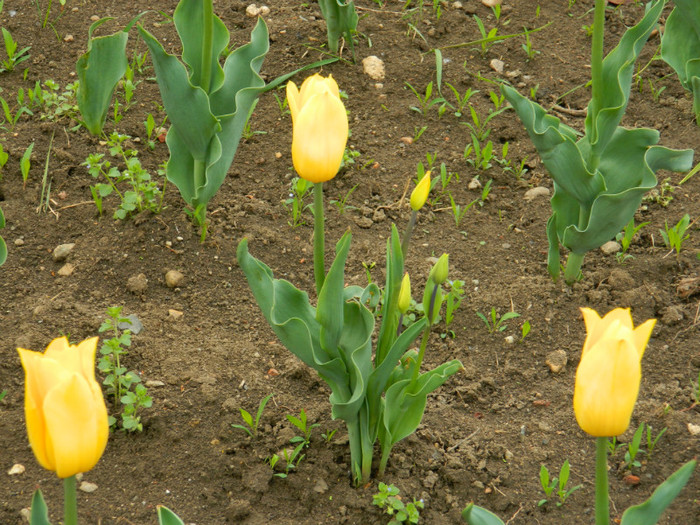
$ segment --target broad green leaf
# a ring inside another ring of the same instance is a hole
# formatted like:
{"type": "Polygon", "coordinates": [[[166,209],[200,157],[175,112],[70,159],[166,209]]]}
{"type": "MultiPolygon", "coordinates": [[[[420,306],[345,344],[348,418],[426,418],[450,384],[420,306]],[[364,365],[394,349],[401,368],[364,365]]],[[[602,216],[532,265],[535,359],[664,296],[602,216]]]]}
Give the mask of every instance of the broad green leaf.
{"type": "Polygon", "coordinates": [[[655,525],[658,521],[665,510],[679,494],[688,481],[692,474],[697,462],[696,460],[691,460],[682,466],[660,485],[656,489],[650,497],[643,503],[629,508],[623,513],[621,525],[655,525]]]}
{"type": "Polygon", "coordinates": [[[157,509],[159,525],[184,525],[184,523],[176,514],[166,507],[159,505],[157,509]]]}
{"type": "Polygon", "coordinates": [[[470,525],[503,525],[503,522],[496,515],[485,509],[474,505],[472,502],[462,511],[462,519],[470,525]]]}
{"type": "Polygon", "coordinates": [[[665,5],[665,0],[657,0],[650,8],[640,22],[626,31],[615,48],[603,60],[602,70],[603,84],[601,91],[602,100],[591,99],[585,123],[586,135],[591,142],[592,153],[596,155],[602,155],[612,137],[624,114],[627,106],[635,62],[650,34],[656,26],[659,17],[665,5]]]}
{"type": "Polygon", "coordinates": [[[353,50],[353,34],[356,30],[359,18],[355,10],[354,0],[318,0],[322,15],[326,22],[327,28],[328,45],[331,52],[337,53],[339,48],[339,40],[341,36],[344,36],[347,43],[353,50]]]}
{"type": "MultiPolygon", "coordinates": [[[[351,234],[348,230],[336,245],[336,256],[326,276],[318,298],[316,314],[316,318],[321,327],[320,334],[321,345],[331,354],[337,352],[344,324],[344,299],[343,295],[345,271],[345,265],[351,241],[351,234]]],[[[321,190],[318,186],[315,190],[321,190]]]]}
{"type": "Polygon", "coordinates": [[[685,89],[692,92],[694,101],[693,107],[698,123],[700,123],[700,3],[695,0],[674,0],[675,7],[667,19],[661,45],[661,58],[675,70],[681,83],[685,89]]]}
{"type": "Polygon", "coordinates": [[[125,52],[128,39],[128,31],[120,31],[112,35],[93,38],[92,34],[95,29],[112,18],[102,18],[91,25],[88,32],[87,52],[80,57],[76,65],[79,81],[76,97],[83,120],[89,132],[94,135],[99,135],[102,131],[116,85],[123,76],[127,68],[128,64],[125,52]]]}
{"type": "Polygon", "coordinates": [[[37,489],[33,495],[31,504],[30,521],[30,525],[51,525],[49,519],[47,507],[41,490],[37,489]]]}

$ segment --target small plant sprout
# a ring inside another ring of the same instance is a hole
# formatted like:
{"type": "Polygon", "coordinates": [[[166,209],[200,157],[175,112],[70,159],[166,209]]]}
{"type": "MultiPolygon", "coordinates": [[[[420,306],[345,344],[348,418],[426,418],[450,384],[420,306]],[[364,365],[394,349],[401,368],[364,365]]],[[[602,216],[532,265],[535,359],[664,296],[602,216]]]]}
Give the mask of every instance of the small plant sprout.
{"type": "Polygon", "coordinates": [[[529,334],[531,330],[531,326],[530,322],[526,320],[522,325],[521,330],[521,337],[519,341],[521,344],[529,334]]]}
{"type": "Polygon", "coordinates": [[[26,185],[31,165],[31,156],[34,145],[33,141],[27,148],[23,154],[20,160],[20,168],[22,176],[23,182],[23,188],[26,188],[26,185]]]}
{"type": "Polygon", "coordinates": [[[0,97],[0,104],[2,107],[3,114],[5,122],[2,128],[10,130],[8,131],[13,131],[16,125],[20,118],[23,114],[32,115],[34,114],[25,106],[20,104],[14,115],[7,101],[2,97],[0,97]]]}
{"type": "Polygon", "coordinates": [[[455,331],[449,328],[454,319],[454,314],[459,307],[465,294],[463,287],[465,282],[461,280],[455,280],[453,281],[447,280],[448,291],[445,296],[445,306],[446,306],[444,319],[445,323],[445,331],[439,335],[443,339],[449,337],[453,339],[456,337],[455,331]]]}
{"type": "Polygon", "coordinates": [[[488,200],[492,185],[493,180],[489,178],[489,181],[483,186],[480,199],[479,202],[479,206],[483,206],[487,199],[488,200]]]}
{"type": "Polygon", "coordinates": [[[665,224],[665,230],[659,230],[662,237],[667,248],[673,251],[675,250],[676,254],[680,253],[683,242],[691,236],[686,233],[691,224],[689,215],[685,214],[674,227],[669,227],[667,221],[665,224]]]}
{"type": "Polygon", "coordinates": [[[499,40],[496,37],[498,32],[498,28],[494,26],[487,32],[484,25],[483,21],[476,15],[472,15],[477,25],[480,34],[482,38],[479,42],[481,46],[481,53],[482,57],[486,55],[491,48],[499,40]]]}
{"type": "Polygon", "coordinates": [[[456,103],[454,115],[458,118],[462,116],[465,108],[468,107],[470,98],[475,94],[479,92],[478,90],[473,90],[472,88],[468,88],[464,95],[460,95],[458,89],[451,84],[446,82],[445,85],[451,90],[455,97],[456,103]]]}
{"type": "Polygon", "coordinates": [[[327,444],[329,444],[337,431],[337,429],[334,429],[330,430],[330,429],[322,433],[321,436],[327,444]]]}
{"type": "Polygon", "coordinates": [[[624,230],[616,235],[616,240],[620,243],[621,251],[616,254],[617,260],[621,263],[628,259],[634,257],[627,252],[636,234],[645,226],[649,224],[649,222],[643,222],[636,226],[635,227],[634,218],[632,218],[629,223],[625,226],[624,230]]]}
{"type": "Polygon", "coordinates": [[[640,451],[640,447],[644,430],[645,424],[642,422],[635,432],[632,439],[628,445],[624,456],[625,462],[625,468],[631,468],[633,467],[640,468],[642,463],[636,458],[640,451]]]}
{"type": "Polygon", "coordinates": [[[332,200],[329,202],[337,207],[339,215],[343,215],[347,210],[353,210],[357,207],[346,204],[349,198],[359,185],[359,182],[349,190],[344,196],[340,197],[336,200],[332,200]]]}
{"type": "Polygon", "coordinates": [[[476,312],[476,314],[484,323],[487,327],[489,333],[504,332],[507,328],[504,322],[514,318],[520,317],[519,313],[513,311],[507,312],[500,317],[495,308],[496,307],[492,307],[490,313],[489,317],[488,317],[480,312],[476,312]]]}
{"type": "Polygon", "coordinates": [[[378,486],[379,492],[373,495],[373,504],[384,510],[392,518],[387,525],[418,524],[420,517],[419,510],[424,508],[424,504],[423,500],[417,500],[414,498],[412,502],[404,503],[399,495],[400,490],[392,484],[387,485],[381,481],[378,486]]]}
{"type": "MultiPolygon", "coordinates": [[[[231,427],[243,430],[251,437],[254,438],[258,437],[259,424],[266,405],[270,399],[275,395],[273,394],[269,394],[260,401],[254,420],[252,415],[243,408],[239,408],[242,420],[246,423],[247,427],[239,424],[232,424],[231,427]]],[[[274,465],[270,466],[274,468],[274,465]]]]}
{"type": "Polygon", "coordinates": [[[305,455],[301,453],[304,447],[305,443],[301,443],[294,448],[295,449],[286,448],[281,451],[281,455],[275,454],[265,460],[274,472],[273,476],[285,479],[291,470],[297,467],[300,462],[304,459],[305,455]],[[276,469],[280,459],[284,459],[284,471],[282,472],[276,469]]]}
{"type": "Polygon", "coordinates": [[[3,27],[1,28],[3,36],[5,50],[7,58],[3,60],[0,69],[0,73],[7,71],[13,71],[17,65],[31,57],[28,52],[31,46],[25,47],[18,51],[18,45],[7,29],[3,27]]]}
{"type": "Polygon", "coordinates": [[[426,116],[428,110],[434,105],[446,102],[446,100],[442,97],[433,98],[433,82],[431,81],[426,85],[425,92],[422,94],[408,82],[405,82],[406,87],[408,87],[418,100],[418,106],[411,106],[410,109],[426,116]]]}
{"type": "Polygon", "coordinates": [[[298,430],[302,432],[303,436],[295,436],[289,441],[294,444],[301,443],[308,447],[310,440],[312,429],[321,426],[317,423],[309,425],[307,421],[307,416],[304,410],[301,409],[299,417],[291,415],[286,415],[287,420],[295,426],[298,430]]]}
{"type": "MultiPolygon", "coordinates": [[[[124,325],[131,325],[132,321],[128,318],[121,315],[122,307],[111,307],[106,310],[108,317],[99,328],[99,333],[111,332],[113,337],[104,340],[100,352],[101,356],[98,362],[98,369],[106,376],[102,383],[106,388],[105,394],[113,396],[113,405],[116,410],[122,404],[121,417],[121,424],[123,429],[131,432],[143,430],[139,409],[151,407],[152,403],[151,397],[147,395],[147,388],[141,384],[141,378],[136,372],[127,370],[123,365],[122,358],[129,354],[127,349],[131,346],[131,330],[120,328],[124,325]]],[[[109,419],[110,427],[117,428],[117,419],[110,414],[109,419]]]]}
{"type": "Polygon", "coordinates": [[[534,59],[541,51],[535,50],[532,46],[532,42],[530,37],[530,33],[526,29],[525,36],[526,42],[520,46],[525,52],[528,58],[527,59],[528,61],[534,59]]]}
{"type": "Polygon", "coordinates": [[[477,203],[479,199],[475,199],[468,204],[464,206],[457,204],[456,203],[451,193],[448,192],[451,208],[455,222],[456,226],[459,227],[459,225],[467,211],[475,204],[477,203]]]}
{"type": "Polygon", "coordinates": [[[578,485],[568,489],[566,488],[569,478],[570,470],[569,459],[565,460],[560,469],[558,478],[556,477],[550,480],[550,474],[546,466],[543,464],[540,470],[540,483],[544,492],[546,497],[538,502],[538,506],[542,506],[546,504],[551,496],[555,489],[559,500],[556,504],[558,507],[564,505],[569,496],[574,492],[582,487],[582,485],[578,485]]]}
{"type": "Polygon", "coordinates": [[[303,203],[310,193],[314,185],[305,179],[299,177],[295,177],[291,180],[289,197],[283,202],[289,211],[291,218],[288,223],[293,229],[306,223],[302,215],[303,213],[310,205],[303,203]]]}
{"type": "Polygon", "coordinates": [[[664,427],[654,438],[653,434],[653,430],[651,426],[651,425],[646,424],[647,455],[650,459],[659,440],[667,430],[667,427],[664,427]]]}
{"type": "Polygon", "coordinates": [[[8,391],[6,390],[2,390],[2,392],[0,392],[0,401],[2,401],[6,395],[8,391]]]}

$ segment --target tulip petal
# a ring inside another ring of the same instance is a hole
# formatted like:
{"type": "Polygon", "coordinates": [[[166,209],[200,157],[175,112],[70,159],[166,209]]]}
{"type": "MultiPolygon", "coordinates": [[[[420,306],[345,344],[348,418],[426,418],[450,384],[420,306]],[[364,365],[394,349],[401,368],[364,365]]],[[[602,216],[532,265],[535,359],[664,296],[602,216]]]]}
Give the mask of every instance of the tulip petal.
{"type": "Polygon", "coordinates": [[[645,350],[656,322],[656,319],[649,319],[633,330],[633,337],[634,345],[639,354],[640,361],[643,356],[645,350]]]}
{"type": "Polygon", "coordinates": [[[598,341],[603,337],[603,335],[616,320],[622,325],[633,331],[633,324],[631,314],[629,308],[616,308],[607,313],[602,319],[599,316],[594,310],[586,308],[581,308],[587,331],[587,337],[584,343],[584,354],[598,341]]]}
{"type": "Polygon", "coordinates": [[[622,339],[603,339],[590,349],[582,358],[577,370],[574,397],[574,410],[579,426],[589,434],[600,437],[620,435],[626,431],[637,399],[641,377],[641,369],[639,353],[630,340],[622,339]]]}
{"type": "Polygon", "coordinates": [[[69,345],[67,338],[63,337],[53,340],[48,346],[44,354],[45,358],[53,359],[61,364],[62,367],[68,371],[78,373],[89,381],[93,381],[95,377],[94,367],[96,350],[98,337],[89,338],[76,345],[69,345]]]}
{"type": "Polygon", "coordinates": [[[101,456],[106,446],[108,434],[107,412],[102,396],[97,397],[86,379],[77,373],[72,373],[69,378],[51,390],[44,400],[43,408],[46,425],[46,451],[50,462],[55,463],[57,477],[65,478],[81,472],[85,472],[93,468],[101,456]]]}
{"type": "Polygon", "coordinates": [[[341,101],[328,90],[314,95],[303,105],[297,116],[293,131],[292,152],[293,164],[300,177],[315,183],[326,181],[331,179],[338,173],[343,157],[348,135],[348,124],[346,111],[341,101]]]}

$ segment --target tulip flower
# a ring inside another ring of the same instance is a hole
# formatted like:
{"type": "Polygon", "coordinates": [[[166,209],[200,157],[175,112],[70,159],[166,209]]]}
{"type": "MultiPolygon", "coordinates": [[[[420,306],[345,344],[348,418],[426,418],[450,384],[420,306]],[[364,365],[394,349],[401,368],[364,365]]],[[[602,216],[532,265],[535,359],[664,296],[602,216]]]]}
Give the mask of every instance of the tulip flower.
{"type": "Polygon", "coordinates": [[[576,377],[574,397],[574,410],[579,425],[585,432],[598,437],[616,436],[626,432],[638,394],[641,377],[641,359],[655,323],[655,319],[650,319],[634,329],[629,309],[616,308],[602,318],[593,309],[581,308],[587,330],[587,335],[576,377]]]}
{"type": "Polygon", "coordinates": [[[405,314],[408,310],[410,306],[411,298],[411,288],[410,277],[408,273],[405,273],[401,283],[399,293],[397,306],[400,313],[405,314]]]}
{"type": "Polygon", "coordinates": [[[424,205],[430,192],[431,180],[431,172],[427,171],[418,183],[411,194],[410,201],[410,205],[413,211],[419,211],[424,205]]]}
{"type": "Polygon", "coordinates": [[[287,96],[293,124],[292,156],[294,167],[300,177],[314,183],[324,182],[335,177],[341,165],[348,137],[348,122],[346,110],[339,96],[338,85],[331,76],[325,78],[317,73],[304,81],[299,89],[291,80],[287,85],[287,96]]]}
{"type": "Polygon", "coordinates": [[[43,354],[23,349],[18,349],[25,372],[25,412],[28,436],[32,450],[41,466],[56,473],[59,478],[68,478],[93,468],[100,458],[105,448],[109,432],[107,411],[100,386],[95,379],[94,366],[98,337],[87,339],[76,346],[70,345],[66,337],[53,339],[43,354]]]}

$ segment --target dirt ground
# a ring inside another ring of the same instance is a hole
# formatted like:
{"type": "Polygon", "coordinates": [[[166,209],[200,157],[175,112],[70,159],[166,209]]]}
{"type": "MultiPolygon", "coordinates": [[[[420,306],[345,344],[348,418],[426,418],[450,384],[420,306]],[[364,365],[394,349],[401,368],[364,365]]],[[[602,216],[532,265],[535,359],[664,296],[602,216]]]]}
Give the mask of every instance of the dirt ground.
{"type": "MultiPolygon", "coordinates": [[[[625,468],[624,446],[609,460],[613,517],[647,498],[659,483],[698,452],[700,411],[693,398],[700,368],[698,280],[700,241],[694,222],[678,256],[664,246],[659,230],[688,214],[693,222],[700,216],[699,177],[678,185],[685,174],[659,173],[664,189],[646,199],[635,220],[648,223],[634,239],[625,262],[596,250],[585,258],[583,279],[570,288],[547,275],[545,223],[550,213],[546,191],[553,185],[518,119],[510,109],[492,118],[487,125],[498,159],[506,142],[511,170],[494,159],[489,169],[477,169],[463,157],[470,138],[470,110],[434,104],[423,113],[411,109],[431,81],[437,86],[434,48],[442,48],[442,96],[456,107],[454,92],[479,91],[468,101],[482,119],[495,109],[489,95],[501,77],[534,96],[570,126],[582,130],[587,87],[593,0],[504,2],[499,20],[480,1],[442,2],[439,18],[430,1],[419,11],[417,2],[356,0],[360,20],[355,64],[346,48],[342,60],[323,68],[347,95],[354,163],[326,185],[327,246],[331,248],[348,227],[354,234],[347,272],[349,284],[383,283],[385,244],[392,222],[403,231],[410,215],[405,191],[427,154],[454,175],[443,193],[437,188],[419,216],[407,265],[418,298],[434,257],[450,253],[450,279],[464,281],[465,296],[450,326],[439,325],[430,339],[425,366],[459,358],[465,367],[431,396],[419,431],[396,446],[383,481],[397,486],[405,500],[422,499],[421,524],[461,523],[460,512],[471,500],[492,510],[510,525],[593,524],[595,441],[577,427],[572,408],[574,376],[586,331],[578,308],[588,305],[602,314],[615,307],[631,307],[636,324],[653,317],[659,319],[644,357],[641,391],[629,431],[618,440],[626,444],[642,422],[663,433],[652,454],[639,454],[639,467],[625,468]],[[582,485],[559,507],[555,495],[542,507],[539,473],[543,463],[555,476],[566,459],[572,468],[568,487],[582,485]],[[532,58],[524,51],[525,37],[508,38],[485,50],[467,43],[481,38],[473,14],[504,35],[547,26],[531,34],[532,58]],[[518,312],[503,331],[490,332],[477,314],[518,312]],[[371,55],[382,59],[387,73],[381,83],[363,72],[362,59],[371,55]],[[449,196],[462,207],[477,199],[457,224],[449,196]],[[524,321],[530,322],[531,332],[520,342],[524,321]],[[493,70],[493,58],[504,62],[501,74],[493,70]],[[481,201],[483,186],[491,179],[490,194],[481,201]],[[557,371],[555,359],[568,361],[557,371]]],[[[0,204],[5,214],[9,257],[0,271],[0,389],[8,392],[0,404],[0,524],[18,525],[36,487],[43,489],[55,524],[61,515],[60,481],[37,464],[27,443],[23,409],[23,374],[15,347],[42,350],[52,338],[65,334],[74,342],[96,335],[109,307],[118,306],[144,324],[123,363],[146,383],[154,405],[142,412],[143,433],[113,432],[101,462],[82,479],[97,485],[97,491],[79,494],[80,523],[108,525],[156,523],[155,505],[167,505],[189,524],[386,524],[390,519],[371,503],[378,483],[352,488],[346,432],[341,421],[332,421],[327,386],[279,343],[263,317],[234,258],[238,241],[247,236],[251,253],[303,290],[313,290],[312,215],[307,208],[295,228],[287,205],[292,183],[291,116],[279,107],[285,92],[273,90],[262,96],[224,184],[209,206],[210,229],[204,244],[183,210],[184,203],[172,183],[166,187],[162,213],[143,212],[124,221],[111,218],[119,199],[109,196],[99,217],[89,189],[95,182],[82,162],[92,153],[107,153],[104,142],[75,127],[70,96],[65,111],[45,108],[5,126],[0,142],[9,156],[0,180],[0,204]],[[296,430],[285,417],[302,411],[316,424],[304,458],[286,479],[274,475],[266,460],[287,447],[296,430]],[[239,407],[254,413],[261,399],[274,393],[263,414],[257,439],[231,425],[242,424],[239,407]],[[49,210],[39,211],[46,159],[50,183],[49,210]],[[31,168],[24,186],[20,158],[32,142],[31,168]],[[171,289],[164,278],[169,269],[182,273],[183,280],[171,289]],[[54,248],[75,242],[66,259],[55,261],[54,248]],[[7,474],[16,463],[27,468],[22,474],[7,474]]],[[[14,71],[0,74],[1,95],[16,109],[16,93],[53,80],[60,96],[75,79],[75,62],[85,49],[91,17],[114,17],[99,33],[115,32],[142,10],[152,9],[141,21],[175,53],[178,37],[165,15],[172,15],[177,2],[68,1],[60,19],[42,29],[45,1],[5,0],[0,22],[32,56],[14,71]]],[[[657,128],[666,147],[694,148],[700,141],[689,98],[668,66],[652,58],[660,42],[655,35],[643,51],[628,110],[623,125],[657,128]]],[[[325,27],[317,3],[274,0],[266,17],[271,43],[261,73],[267,81],[324,57],[325,27]]],[[[162,187],[157,169],[169,154],[164,143],[150,149],[143,122],[150,112],[158,123],[165,117],[149,59],[135,78],[134,102],[116,125],[111,111],[105,129],[127,134],[142,163],[162,187]]],[[[700,525],[700,476],[697,472],[659,524],[700,525]]],[[[246,1],[217,0],[213,7],[232,33],[232,48],[247,42],[256,19],[246,16],[246,1]]],[[[607,12],[606,50],[643,14],[643,6],[629,2],[607,12]]],[[[145,44],[131,31],[128,56],[145,52],[145,44]]],[[[59,16],[60,3],[54,2],[49,21],[59,16]]]]}

